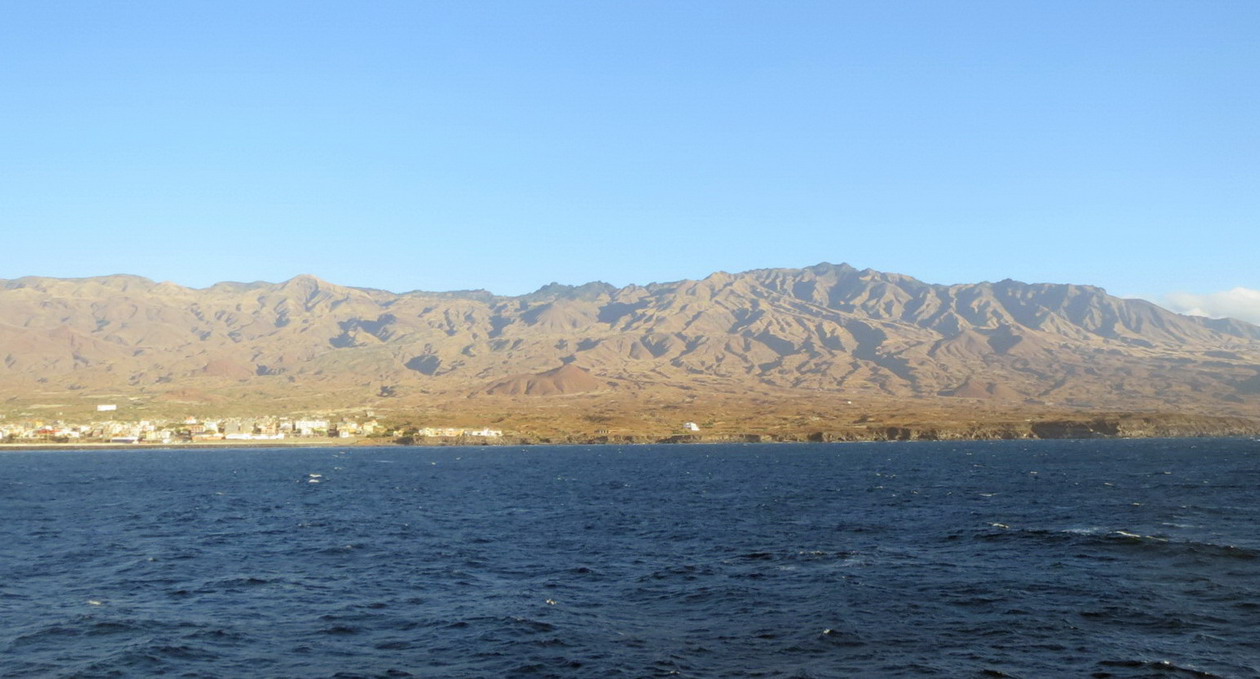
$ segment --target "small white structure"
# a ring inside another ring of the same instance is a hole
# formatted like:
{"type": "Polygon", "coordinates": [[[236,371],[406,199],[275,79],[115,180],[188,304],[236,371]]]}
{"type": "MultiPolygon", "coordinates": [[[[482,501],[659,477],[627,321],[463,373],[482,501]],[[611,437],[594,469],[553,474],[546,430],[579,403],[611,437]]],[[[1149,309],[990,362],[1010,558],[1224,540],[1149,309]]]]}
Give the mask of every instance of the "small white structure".
{"type": "Polygon", "coordinates": [[[326,435],[329,428],[329,421],[325,419],[300,419],[293,422],[292,426],[294,434],[298,436],[321,436],[326,435]]]}
{"type": "Polygon", "coordinates": [[[115,404],[98,404],[95,409],[99,412],[116,411],[118,406],[115,404]]]}
{"type": "Polygon", "coordinates": [[[683,429],[687,431],[694,432],[700,431],[700,427],[694,422],[685,422],[683,425],[683,429]]]}
{"type": "Polygon", "coordinates": [[[451,438],[465,436],[465,430],[459,428],[447,427],[423,427],[418,430],[418,434],[425,437],[440,437],[451,438]]]}

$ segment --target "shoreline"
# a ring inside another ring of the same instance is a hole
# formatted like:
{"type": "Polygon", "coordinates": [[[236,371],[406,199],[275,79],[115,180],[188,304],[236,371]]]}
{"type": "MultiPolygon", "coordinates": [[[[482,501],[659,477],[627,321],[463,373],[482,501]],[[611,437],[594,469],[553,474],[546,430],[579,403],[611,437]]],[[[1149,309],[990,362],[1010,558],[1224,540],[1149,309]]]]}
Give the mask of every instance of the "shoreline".
{"type": "Polygon", "coordinates": [[[16,452],[72,450],[179,450],[299,448],[361,448],[368,447],[391,448],[477,448],[575,446],[713,445],[718,444],[818,444],[896,442],[962,442],[1068,440],[1219,439],[1234,438],[1260,440],[1260,430],[1240,431],[1098,435],[1024,436],[875,437],[837,437],[813,435],[807,437],[751,435],[684,435],[661,438],[641,437],[626,437],[607,440],[603,437],[588,438],[542,439],[506,438],[499,442],[449,440],[426,442],[402,442],[392,439],[333,439],[302,441],[249,441],[174,443],[122,443],[100,442],[60,443],[0,443],[0,453],[9,451],[16,452]]]}
{"type": "MultiPolygon", "coordinates": [[[[364,445],[365,439],[314,439],[312,440],[277,440],[259,441],[239,440],[210,442],[206,441],[181,443],[125,443],[98,441],[34,443],[0,443],[0,451],[13,450],[100,449],[104,450],[117,449],[121,450],[138,449],[156,450],[161,449],[177,450],[184,449],[241,448],[300,447],[336,447],[340,441],[344,445],[364,445]]],[[[390,442],[384,445],[394,445],[390,442]]]]}

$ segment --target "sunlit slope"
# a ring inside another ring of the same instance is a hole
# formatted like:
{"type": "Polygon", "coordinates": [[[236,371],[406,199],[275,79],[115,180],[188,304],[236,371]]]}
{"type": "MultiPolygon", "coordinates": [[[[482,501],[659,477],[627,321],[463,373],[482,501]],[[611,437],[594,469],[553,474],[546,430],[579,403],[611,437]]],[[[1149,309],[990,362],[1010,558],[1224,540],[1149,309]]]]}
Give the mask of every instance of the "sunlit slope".
{"type": "Polygon", "coordinates": [[[36,392],[130,390],[151,394],[281,393],[294,387],[355,398],[501,394],[542,398],[579,393],[691,389],[706,393],[740,393],[761,389],[821,392],[842,397],[877,396],[1116,407],[1169,406],[1246,411],[1260,406],[1260,328],[1242,322],[1177,315],[1145,301],[1120,299],[1091,286],[999,282],[944,286],[924,283],[908,276],[823,264],[803,269],[768,269],[646,286],[550,285],[526,296],[500,297],[482,291],[402,294],[340,286],[304,275],[282,283],[223,283],[201,290],[129,276],[76,279],[26,278],[0,282],[0,389],[10,398],[36,392]]]}

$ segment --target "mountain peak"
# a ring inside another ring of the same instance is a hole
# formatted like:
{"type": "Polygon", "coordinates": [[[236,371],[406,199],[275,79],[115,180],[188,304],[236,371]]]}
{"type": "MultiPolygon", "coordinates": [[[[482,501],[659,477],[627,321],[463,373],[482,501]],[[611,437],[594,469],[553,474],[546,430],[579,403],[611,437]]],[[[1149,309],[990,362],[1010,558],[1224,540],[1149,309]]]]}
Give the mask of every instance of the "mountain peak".
{"type": "Polygon", "coordinates": [[[524,299],[539,300],[554,298],[581,299],[594,299],[602,295],[607,295],[618,290],[614,286],[602,281],[593,281],[577,286],[569,285],[552,282],[539,288],[533,292],[522,296],[524,299]]]}
{"type": "Polygon", "coordinates": [[[329,287],[333,285],[313,275],[304,273],[295,276],[280,284],[283,287],[329,287]]]}

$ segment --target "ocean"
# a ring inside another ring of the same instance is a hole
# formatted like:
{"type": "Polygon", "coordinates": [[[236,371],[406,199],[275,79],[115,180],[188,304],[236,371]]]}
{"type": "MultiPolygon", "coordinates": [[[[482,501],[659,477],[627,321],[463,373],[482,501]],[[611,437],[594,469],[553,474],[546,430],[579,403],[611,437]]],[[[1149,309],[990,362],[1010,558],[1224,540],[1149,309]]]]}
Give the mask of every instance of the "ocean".
{"type": "Polygon", "coordinates": [[[1260,677],[1260,442],[1241,439],[553,447],[97,450],[0,453],[0,677],[783,677],[1260,677]]]}

